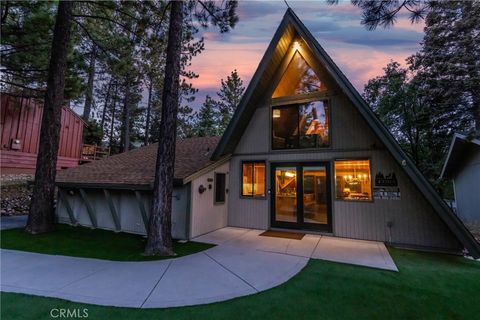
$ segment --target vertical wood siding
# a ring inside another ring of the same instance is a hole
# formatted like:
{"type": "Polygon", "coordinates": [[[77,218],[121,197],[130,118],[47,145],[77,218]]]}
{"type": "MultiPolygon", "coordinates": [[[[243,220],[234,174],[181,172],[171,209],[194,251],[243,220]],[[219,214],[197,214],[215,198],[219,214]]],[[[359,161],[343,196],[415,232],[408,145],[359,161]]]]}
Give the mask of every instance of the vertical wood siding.
{"type": "Polygon", "coordinates": [[[472,154],[465,154],[465,159],[463,164],[454,178],[455,198],[456,199],[457,211],[462,220],[469,224],[478,226],[480,229],[480,197],[474,195],[474,190],[478,190],[478,183],[480,180],[480,152],[478,151],[472,154]]]}
{"type": "MultiPolygon", "coordinates": [[[[38,151],[39,136],[40,132],[42,113],[42,106],[32,99],[24,98],[18,98],[7,95],[2,95],[1,100],[0,132],[1,150],[1,166],[3,170],[7,169],[35,169],[36,155],[38,151]],[[11,148],[11,139],[20,140],[20,149],[16,150],[11,148]]],[[[77,166],[80,158],[84,124],[80,117],[74,113],[70,108],[63,107],[61,117],[61,131],[60,136],[58,168],[77,166]]]]}
{"type": "Polygon", "coordinates": [[[226,226],[227,222],[228,193],[226,196],[225,203],[219,204],[214,204],[215,190],[215,173],[226,173],[226,185],[228,188],[229,174],[229,164],[228,162],[195,179],[191,183],[191,209],[190,238],[198,236],[226,226]],[[201,195],[198,190],[202,184],[206,189],[201,195]],[[211,178],[211,182],[207,180],[211,178]]]}
{"type": "MultiPolygon", "coordinates": [[[[112,200],[118,214],[121,227],[121,231],[136,234],[146,235],[146,231],[137,200],[133,191],[129,190],[110,190],[112,200]]],[[[188,235],[185,227],[187,219],[187,185],[179,188],[174,188],[172,203],[172,236],[176,239],[188,239],[188,235]]],[[[88,199],[94,211],[97,222],[97,229],[116,230],[116,227],[111,212],[102,189],[84,189],[88,199]]],[[[75,217],[75,218],[81,226],[93,227],[86,207],[79,194],[78,190],[62,188],[64,190],[75,217]],[[73,190],[73,195],[67,192],[73,190]]],[[[61,198],[57,206],[56,213],[59,222],[69,224],[71,223],[65,203],[61,198]]],[[[148,215],[150,214],[151,193],[143,191],[141,193],[143,204],[148,215]]]]}
{"type": "Polygon", "coordinates": [[[258,106],[230,161],[230,175],[231,179],[228,212],[228,225],[233,226],[266,229],[270,227],[270,197],[263,199],[248,199],[240,197],[241,177],[241,160],[265,160],[267,164],[267,190],[272,188],[270,178],[270,163],[275,162],[302,161],[327,161],[331,163],[332,205],[333,233],[336,236],[369,240],[385,241],[405,245],[432,247],[444,249],[458,249],[460,245],[449,229],[391,156],[347,98],[341,93],[330,98],[331,114],[331,147],[317,150],[274,151],[270,150],[270,104],[258,106]],[[378,171],[386,173],[395,172],[401,192],[401,200],[386,200],[376,199],[370,202],[335,201],[334,160],[343,158],[370,158],[372,179],[378,171]],[[386,226],[389,221],[392,225],[391,230],[386,226]]]}

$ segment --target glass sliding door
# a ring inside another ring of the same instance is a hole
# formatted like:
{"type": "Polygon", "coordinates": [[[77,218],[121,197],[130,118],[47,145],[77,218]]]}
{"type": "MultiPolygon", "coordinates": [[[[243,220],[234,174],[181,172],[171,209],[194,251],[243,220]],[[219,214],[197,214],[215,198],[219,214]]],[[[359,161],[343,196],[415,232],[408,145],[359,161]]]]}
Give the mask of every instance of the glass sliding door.
{"type": "Polygon", "coordinates": [[[303,167],[303,223],[321,224],[328,225],[328,205],[327,198],[328,200],[327,187],[327,174],[325,166],[319,166],[315,167],[303,167]]]}
{"type": "Polygon", "coordinates": [[[271,223],[273,227],[304,229],[313,229],[321,231],[331,232],[329,168],[328,163],[292,163],[287,164],[272,164],[272,192],[272,219],[271,223]]]}
{"type": "Polygon", "coordinates": [[[275,221],[297,223],[297,172],[296,167],[277,167],[275,170],[275,221]]]}

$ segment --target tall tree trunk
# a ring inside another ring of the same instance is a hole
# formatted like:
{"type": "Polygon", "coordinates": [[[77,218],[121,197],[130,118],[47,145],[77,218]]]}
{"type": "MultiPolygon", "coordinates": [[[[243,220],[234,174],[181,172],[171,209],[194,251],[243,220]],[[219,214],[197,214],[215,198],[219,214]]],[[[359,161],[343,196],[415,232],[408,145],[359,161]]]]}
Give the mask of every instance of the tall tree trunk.
{"type": "Polygon", "coordinates": [[[90,59],[90,63],[88,73],[88,77],[87,88],[86,92],[84,109],[83,114],[83,118],[86,122],[87,121],[89,120],[92,106],[93,98],[93,90],[95,74],[96,52],[96,47],[93,43],[90,59]]]}
{"type": "Polygon", "coordinates": [[[40,136],[39,147],[36,165],[35,180],[33,190],[33,194],[30,206],[30,212],[27,223],[26,230],[31,233],[40,233],[50,231],[54,228],[54,204],[56,168],[60,134],[62,106],[64,102],[65,76],[72,20],[72,13],[74,2],[66,1],[59,1],[53,37],[50,62],[48,72],[47,85],[44,104],[40,136]]]}
{"type": "Polygon", "coordinates": [[[112,89],[113,78],[111,78],[108,85],[104,105],[102,112],[101,122],[102,138],[103,140],[104,131],[105,131],[104,129],[106,114],[107,109],[110,98],[111,89],[112,89]]]}
{"type": "Polygon", "coordinates": [[[125,83],[125,89],[123,105],[122,112],[122,119],[121,148],[120,152],[125,152],[129,150],[130,144],[130,108],[131,96],[130,98],[131,90],[131,85],[130,76],[126,76],[125,83]]]}
{"type": "Polygon", "coordinates": [[[171,231],[172,194],[173,190],[174,171],[176,136],[176,127],[179,98],[179,80],[180,68],[183,19],[183,1],[171,1],[170,21],[169,28],[164,85],[162,95],[162,106],[161,119],[157,157],[156,162],[156,170],[151,211],[148,228],[148,237],[144,255],[174,255],[173,249],[171,231]]]}
{"type": "Polygon", "coordinates": [[[149,143],[149,133],[150,127],[151,107],[151,103],[152,89],[153,85],[152,82],[153,82],[151,78],[149,79],[150,81],[148,95],[147,110],[146,119],[145,132],[145,136],[144,145],[148,145],[149,143]]]}
{"type": "Polygon", "coordinates": [[[118,91],[118,87],[116,84],[115,89],[115,94],[114,94],[112,107],[111,116],[110,132],[109,139],[109,144],[110,152],[111,152],[113,145],[113,139],[114,125],[116,108],[117,96],[118,91]]]}

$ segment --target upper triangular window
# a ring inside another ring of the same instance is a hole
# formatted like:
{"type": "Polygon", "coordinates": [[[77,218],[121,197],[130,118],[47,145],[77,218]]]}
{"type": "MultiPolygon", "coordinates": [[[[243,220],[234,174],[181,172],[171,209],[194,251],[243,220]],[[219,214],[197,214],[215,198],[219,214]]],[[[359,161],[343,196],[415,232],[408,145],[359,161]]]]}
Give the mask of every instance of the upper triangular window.
{"type": "Polygon", "coordinates": [[[308,64],[299,52],[296,51],[272,96],[274,98],[314,92],[319,91],[326,91],[327,89],[316,73],[308,64]]]}

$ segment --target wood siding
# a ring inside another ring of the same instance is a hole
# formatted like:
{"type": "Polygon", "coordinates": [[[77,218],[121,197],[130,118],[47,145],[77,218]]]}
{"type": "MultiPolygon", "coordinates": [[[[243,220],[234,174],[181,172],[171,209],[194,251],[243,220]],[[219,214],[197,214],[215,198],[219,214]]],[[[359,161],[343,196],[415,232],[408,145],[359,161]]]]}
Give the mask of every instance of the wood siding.
{"type": "Polygon", "coordinates": [[[226,173],[226,186],[228,186],[229,176],[229,163],[227,162],[220,166],[202,175],[191,182],[191,219],[190,238],[192,238],[215,230],[227,226],[227,220],[228,192],[224,203],[214,204],[215,190],[215,173],[226,173]],[[202,184],[206,189],[203,193],[199,193],[199,188],[202,184]]]}
{"type": "Polygon", "coordinates": [[[476,196],[474,190],[478,190],[478,183],[480,180],[480,152],[476,151],[469,154],[465,154],[464,164],[460,167],[454,178],[454,183],[455,197],[457,208],[457,213],[462,220],[468,224],[480,226],[480,197],[476,196]]]}
{"type": "MultiPolygon", "coordinates": [[[[118,215],[121,227],[119,231],[137,234],[146,235],[146,229],[135,193],[131,190],[109,190],[111,198],[118,215]]],[[[188,206],[187,188],[190,186],[184,186],[180,188],[174,188],[172,200],[172,236],[176,239],[188,239],[186,227],[188,216],[187,210],[188,206]]],[[[89,202],[94,212],[98,229],[116,230],[116,226],[105,194],[102,189],[84,189],[89,202]]],[[[75,218],[81,226],[94,227],[85,204],[81,197],[78,189],[61,188],[73,212],[75,218]]],[[[59,223],[71,224],[72,222],[69,216],[66,204],[61,195],[57,207],[56,212],[59,223]]],[[[151,196],[150,192],[140,191],[141,200],[148,216],[150,214],[151,196]]]]}
{"type": "MultiPolygon", "coordinates": [[[[12,97],[4,94],[1,98],[1,114],[0,118],[1,164],[2,170],[7,171],[13,171],[22,169],[31,170],[35,170],[36,156],[38,149],[39,137],[42,115],[42,107],[32,99],[12,97]],[[18,149],[13,147],[11,143],[12,139],[21,141],[18,149]]],[[[83,120],[70,109],[66,107],[62,108],[60,140],[57,169],[76,166],[80,158],[84,124],[83,120]]]]}
{"type": "Polygon", "coordinates": [[[265,160],[267,164],[267,190],[271,189],[270,162],[313,161],[328,161],[331,165],[333,235],[343,237],[371,240],[385,241],[402,245],[431,247],[445,249],[459,249],[459,243],[444,223],[385,148],[347,98],[342,94],[336,94],[329,99],[331,108],[330,116],[331,144],[328,148],[312,150],[293,150],[273,151],[270,146],[271,126],[271,108],[269,104],[258,106],[230,161],[230,171],[231,181],[237,182],[230,184],[228,215],[228,224],[232,226],[265,229],[270,228],[270,196],[263,199],[247,199],[240,197],[241,160],[265,160]],[[395,172],[401,192],[401,200],[391,200],[375,199],[370,202],[336,201],[334,191],[334,159],[370,159],[372,180],[377,172],[395,172]],[[391,223],[391,228],[387,227],[391,223]]]}

